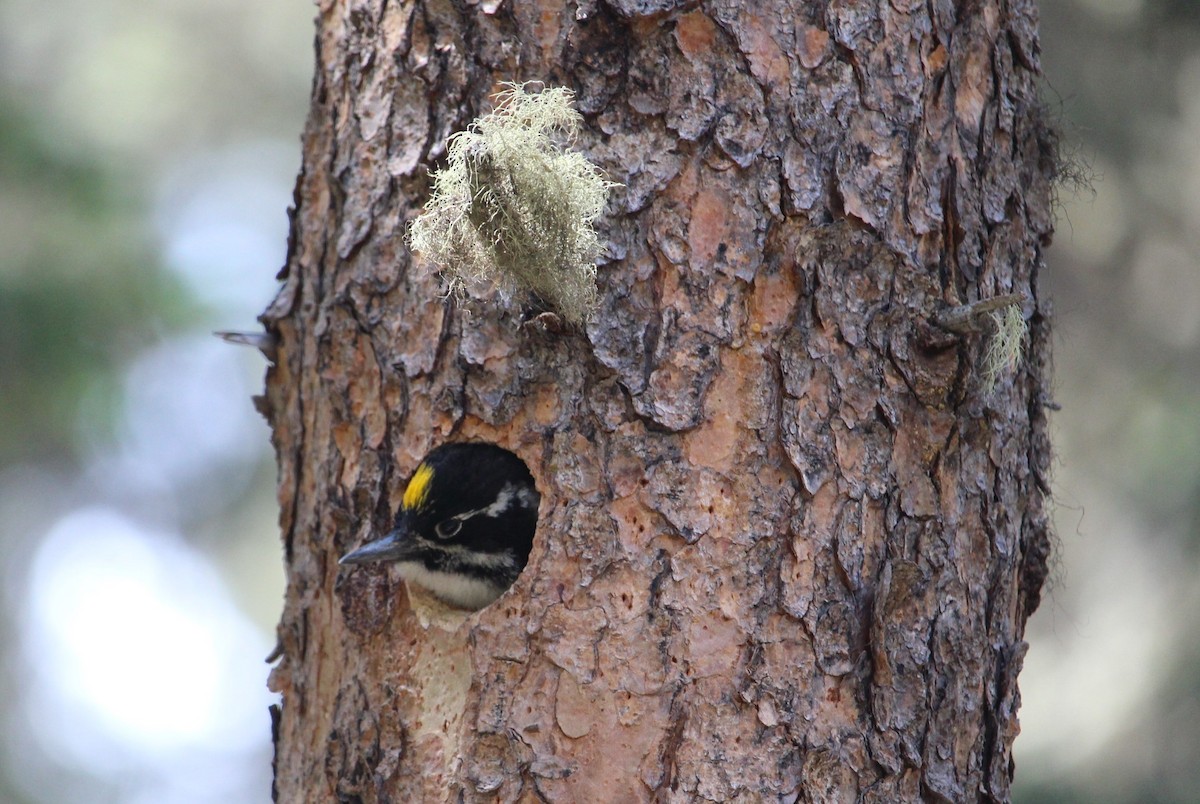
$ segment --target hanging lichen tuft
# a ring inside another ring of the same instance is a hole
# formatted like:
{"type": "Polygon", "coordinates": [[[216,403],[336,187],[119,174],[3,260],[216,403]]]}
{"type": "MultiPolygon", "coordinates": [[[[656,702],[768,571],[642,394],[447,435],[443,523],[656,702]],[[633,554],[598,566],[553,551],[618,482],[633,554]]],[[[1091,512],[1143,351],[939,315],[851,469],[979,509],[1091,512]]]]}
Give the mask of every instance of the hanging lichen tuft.
{"type": "Polygon", "coordinates": [[[1020,305],[1010,304],[999,310],[992,310],[989,315],[994,329],[988,342],[984,359],[984,383],[988,394],[993,390],[1002,376],[1015,370],[1021,358],[1028,329],[1028,325],[1024,318],[1020,305]]]}
{"type": "Polygon", "coordinates": [[[526,92],[526,85],[507,84],[508,89],[496,95],[496,108],[449,139],[447,166],[433,174],[433,189],[424,213],[413,222],[408,236],[412,249],[440,267],[452,294],[462,297],[470,287],[494,285],[508,296],[519,290],[531,291],[570,323],[582,323],[597,303],[595,262],[602,249],[592,224],[605,206],[611,182],[582,154],[569,148],[583,120],[572,106],[573,91],[563,87],[547,87],[536,93],[526,92]]]}

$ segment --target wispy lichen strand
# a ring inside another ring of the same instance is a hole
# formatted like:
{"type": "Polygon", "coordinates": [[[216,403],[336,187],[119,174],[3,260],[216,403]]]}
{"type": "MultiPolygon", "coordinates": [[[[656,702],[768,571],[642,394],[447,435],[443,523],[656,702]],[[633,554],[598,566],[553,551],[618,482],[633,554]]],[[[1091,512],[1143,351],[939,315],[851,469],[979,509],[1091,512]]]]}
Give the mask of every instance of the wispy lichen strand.
{"type": "Polygon", "coordinates": [[[409,234],[411,248],[440,267],[452,293],[462,295],[469,287],[494,285],[507,295],[521,289],[533,292],[569,322],[582,323],[597,302],[595,261],[601,250],[593,224],[605,206],[611,184],[584,155],[569,148],[583,121],[571,104],[573,92],[565,87],[547,87],[536,93],[527,92],[526,85],[511,84],[497,96],[495,109],[449,140],[447,165],[433,175],[433,189],[424,213],[413,222],[409,234]]]}
{"type": "Polygon", "coordinates": [[[989,313],[993,327],[993,332],[988,342],[984,362],[984,382],[989,393],[993,390],[1002,376],[1016,369],[1022,355],[1024,342],[1028,329],[1021,307],[1015,303],[989,313]]]}

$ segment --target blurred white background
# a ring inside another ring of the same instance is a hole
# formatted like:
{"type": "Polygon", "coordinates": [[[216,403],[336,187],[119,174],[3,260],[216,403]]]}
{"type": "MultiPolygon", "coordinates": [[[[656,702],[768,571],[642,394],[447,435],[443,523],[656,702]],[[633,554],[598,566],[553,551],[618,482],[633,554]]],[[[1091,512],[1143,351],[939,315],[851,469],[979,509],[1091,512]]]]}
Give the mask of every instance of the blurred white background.
{"type": "Polygon", "coordinates": [[[182,2],[0,0],[0,394],[0,569],[4,577],[0,617],[0,802],[175,802],[266,802],[270,795],[270,694],[264,686],[283,589],[269,433],[249,400],[261,390],[264,361],[254,350],[229,347],[209,334],[216,328],[255,329],[255,317],[271,299],[285,254],[288,204],[300,161],[299,143],[312,72],[312,4],[279,0],[182,2]]]}
{"type": "MultiPolygon", "coordinates": [[[[270,796],[267,665],[283,587],[268,432],[248,400],[261,389],[264,364],[257,352],[226,346],[208,335],[215,328],[249,329],[271,296],[286,244],[286,219],[311,81],[313,6],[303,1],[76,0],[0,0],[0,450],[0,801],[35,804],[262,802],[270,796]]],[[[1030,628],[1017,755],[1017,801],[1196,801],[1200,775],[1200,408],[1200,5],[1187,0],[1043,0],[1042,9],[1047,102],[1062,122],[1069,153],[1091,166],[1094,189],[1065,187],[1046,281],[1056,304],[1056,505],[1060,544],[1052,586],[1030,628]]]]}

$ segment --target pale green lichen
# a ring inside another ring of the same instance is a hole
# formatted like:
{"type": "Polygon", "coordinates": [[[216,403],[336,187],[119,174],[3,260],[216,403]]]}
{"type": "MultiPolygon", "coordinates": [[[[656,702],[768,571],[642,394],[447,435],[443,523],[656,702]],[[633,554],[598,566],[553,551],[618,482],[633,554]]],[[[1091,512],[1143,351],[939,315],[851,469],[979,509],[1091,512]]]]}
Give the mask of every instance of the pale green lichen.
{"type": "Polygon", "coordinates": [[[495,286],[507,295],[522,289],[534,293],[570,323],[582,323],[597,304],[596,260],[602,250],[593,225],[605,205],[612,183],[582,154],[569,148],[583,121],[572,105],[573,91],[563,87],[547,87],[533,94],[523,84],[506,84],[507,89],[496,96],[496,108],[449,139],[447,165],[433,175],[433,189],[424,213],[413,222],[409,232],[410,248],[440,267],[452,295],[463,296],[468,289],[495,286]]]}
{"type": "Polygon", "coordinates": [[[1001,377],[1016,370],[1021,358],[1028,329],[1020,304],[1013,304],[989,313],[993,331],[987,345],[983,367],[985,388],[989,394],[994,390],[1001,377]]]}

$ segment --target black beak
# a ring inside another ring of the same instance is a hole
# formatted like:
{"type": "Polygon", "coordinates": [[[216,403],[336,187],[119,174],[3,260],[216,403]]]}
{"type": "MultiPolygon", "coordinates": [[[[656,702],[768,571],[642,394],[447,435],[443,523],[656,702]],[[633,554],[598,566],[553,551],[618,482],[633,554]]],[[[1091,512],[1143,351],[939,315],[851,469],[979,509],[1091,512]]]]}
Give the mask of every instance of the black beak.
{"type": "Polygon", "coordinates": [[[407,559],[414,558],[416,553],[415,547],[405,528],[398,528],[380,538],[369,542],[345,555],[339,561],[339,565],[352,564],[358,564],[381,561],[401,561],[407,559]]]}

